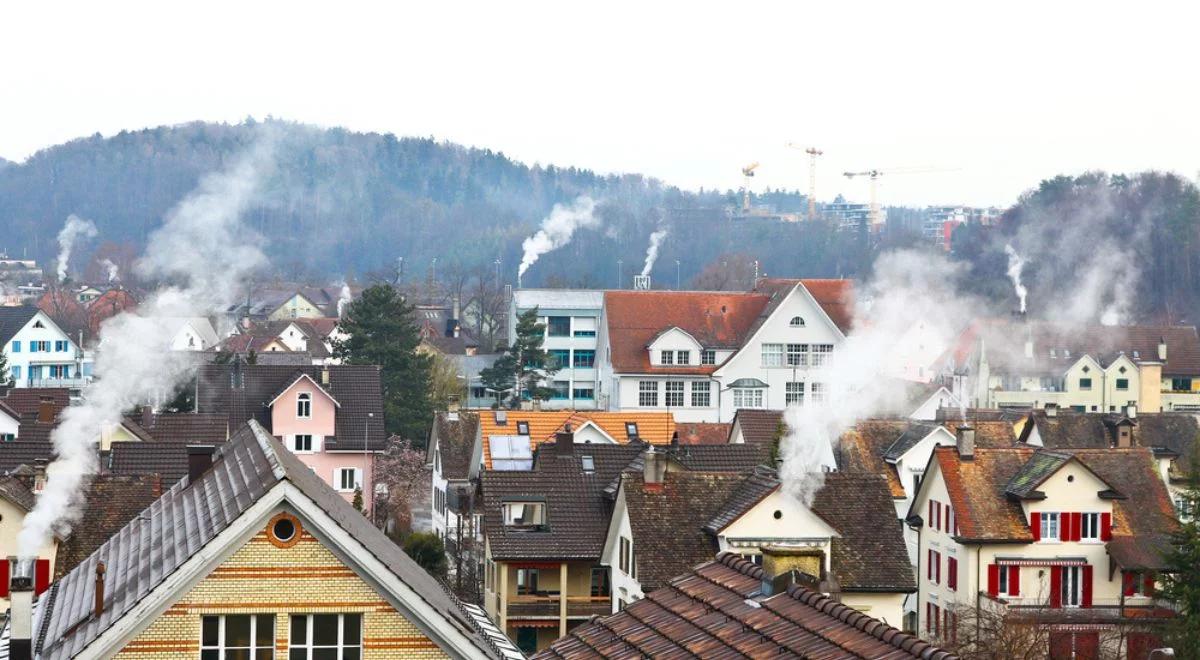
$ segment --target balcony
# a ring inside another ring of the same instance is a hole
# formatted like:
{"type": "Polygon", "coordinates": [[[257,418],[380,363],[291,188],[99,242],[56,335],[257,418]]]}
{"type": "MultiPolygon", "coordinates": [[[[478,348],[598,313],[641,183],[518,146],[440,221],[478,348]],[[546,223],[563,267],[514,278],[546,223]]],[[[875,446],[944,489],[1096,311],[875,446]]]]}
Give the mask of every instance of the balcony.
{"type": "Polygon", "coordinates": [[[25,386],[32,388],[57,388],[80,389],[84,387],[90,382],[90,378],[84,378],[44,378],[28,379],[25,386]]]}
{"type": "MultiPolygon", "coordinates": [[[[513,595],[508,602],[508,616],[509,620],[523,618],[558,618],[560,611],[560,596],[556,594],[538,594],[534,595],[513,595]]],[[[578,617],[584,618],[596,615],[606,615],[612,612],[611,596],[567,596],[567,618],[578,617]]]]}

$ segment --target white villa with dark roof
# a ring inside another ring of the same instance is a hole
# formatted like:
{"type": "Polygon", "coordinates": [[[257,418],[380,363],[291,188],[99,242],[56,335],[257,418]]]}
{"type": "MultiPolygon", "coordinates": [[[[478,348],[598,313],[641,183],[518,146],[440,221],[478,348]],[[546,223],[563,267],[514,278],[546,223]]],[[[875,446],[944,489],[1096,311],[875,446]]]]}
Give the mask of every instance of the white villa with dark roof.
{"type": "Polygon", "coordinates": [[[6,357],[9,370],[8,376],[16,387],[64,387],[79,389],[85,385],[91,373],[91,357],[43,311],[31,306],[0,307],[0,348],[6,357]]]}

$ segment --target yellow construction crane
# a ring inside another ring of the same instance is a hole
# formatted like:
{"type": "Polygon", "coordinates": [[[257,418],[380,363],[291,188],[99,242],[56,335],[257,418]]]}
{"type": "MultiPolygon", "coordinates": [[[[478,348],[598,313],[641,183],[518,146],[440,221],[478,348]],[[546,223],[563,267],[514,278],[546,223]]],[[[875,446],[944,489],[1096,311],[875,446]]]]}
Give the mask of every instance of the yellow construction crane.
{"type": "Polygon", "coordinates": [[[789,142],[786,146],[803,151],[809,155],[810,164],[809,175],[808,212],[808,217],[810,221],[815,219],[815,197],[816,175],[816,165],[817,157],[823,155],[823,151],[819,150],[814,147],[804,147],[795,143],[789,142]]]}
{"type": "Polygon", "coordinates": [[[742,168],[742,173],[745,178],[743,192],[743,213],[749,213],[750,209],[750,179],[754,176],[754,172],[759,166],[759,162],[754,162],[742,168]]]}
{"type": "Polygon", "coordinates": [[[872,231],[878,230],[880,226],[880,217],[877,196],[877,180],[885,174],[891,175],[898,174],[915,174],[951,171],[943,169],[919,167],[915,168],[906,168],[874,169],[857,172],[846,172],[842,173],[849,179],[865,176],[870,178],[870,209],[869,213],[870,227],[872,231]]]}

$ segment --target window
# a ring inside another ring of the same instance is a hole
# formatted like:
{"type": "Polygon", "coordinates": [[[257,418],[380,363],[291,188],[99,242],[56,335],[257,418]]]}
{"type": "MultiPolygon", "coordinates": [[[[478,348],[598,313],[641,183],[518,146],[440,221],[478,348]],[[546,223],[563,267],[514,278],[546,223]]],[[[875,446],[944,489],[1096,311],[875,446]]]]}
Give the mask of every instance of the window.
{"type": "Polygon", "coordinates": [[[1091,390],[1092,386],[1092,380],[1089,376],[1088,378],[1079,378],[1079,390],[1091,390]]]}
{"type": "Polygon", "coordinates": [[[528,421],[518,421],[517,424],[518,435],[527,436],[529,435],[529,425],[528,421]]]}
{"type": "Polygon", "coordinates": [[[591,575],[591,586],[590,595],[593,597],[609,597],[611,593],[609,570],[607,567],[593,567],[591,575]]]}
{"type": "Polygon", "coordinates": [[[300,434],[293,437],[293,451],[298,452],[313,452],[313,436],[309,434],[300,434]]]}
{"type": "Polygon", "coordinates": [[[562,316],[553,316],[547,318],[547,322],[548,336],[553,337],[566,337],[570,336],[570,317],[562,316]]]}
{"type": "Polygon", "coordinates": [[[54,343],[54,348],[55,352],[68,352],[68,342],[64,340],[56,340],[54,343]]]}
{"type": "Polygon", "coordinates": [[[691,385],[691,405],[694,407],[709,407],[711,404],[711,383],[708,381],[693,381],[691,385]]]}
{"type": "Polygon", "coordinates": [[[675,351],[671,350],[661,350],[660,353],[660,365],[672,365],[674,362],[675,351]]]}
{"type": "Polygon", "coordinates": [[[1193,511],[1192,501],[1186,497],[1180,497],[1175,500],[1175,507],[1181,521],[1186,521],[1191,518],[1193,511]]]}
{"type": "Polygon", "coordinates": [[[814,403],[824,403],[827,399],[827,394],[824,383],[816,382],[810,383],[810,389],[811,401],[814,403]]]}
{"type": "Polygon", "coordinates": [[[739,553],[739,556],[743,559],[749,561],[757,566],[762,566],[763,556],[759,553],[739,553]]]}
{"type": "Polygon", "coordinates": [[[632,543],[630,539],[622,536],[619,540],[619,567],[621,571],[627,574],[631,574],[632,543]]]}
{"type": "Polygon", "coordinates": [[[805,327],[805,322],[803,318],[799,316],[795,316],[790,319],[789,323],[789,327],[805,327]]]}
{"type": "Polygon", "coordinates": [[[12,352],[17,353],[21,352],[21,343],[18,339],[11,342],[12,352]]]}
{"type": "Polygon", "coordinates": [[[297,397],[297,418],[311,418],[311,393],[300,393],[297,397]]]}
{"type": "Polygon", "coordinates": [[[811,348],[811,366],[815,367],[819,367],[827,364],[830,358],[833,348],[833,344],[814,344],[811,348]]]}
{"type": "Polygon", "coordinates": [[[764,343],[761,348],[762,358],[762,367],[779,367],[784,366],[784,345],[775,343],[764,343]]]}
{"type": "Polygon", "coordinates": [[[927,579],[932,583],[937,585],[940,581],[940,552],[928,549],[927,560],[927,579]]]}
{"type": "Polygon", "coordinates": [[[571,364],[570,350],[566,349],[552,349],[546,351],[548,357],[546,367],[551,370],[555,370],[563,368],[571,364]]]}
{"type": "Polygon", "coordinates": [[[683,381],[666,381],[665,387],[664,403],[666,407],[682,407],[684,404],[684,389],[685,385],[683,381]]]}
{"type": "Polygon", "coordinates": [[[1129,380],[1126,378],[1117,378],[1115,381],[1117,391],[1118,390],[1129,390],[1129,380]]]}
{"type": "Polygon", "coordinates": [[[531,568],[520,568],[516,570],[517,586],[517,593],[520,595],[527,595],[536,594],[538,591],[539,573],[539,569],[531,568]]]}
{"type": "Polygon", "coordinates": [[[1042,512],[1040,516],[1040,539],[1044,542],[1048,540],[1055,541],[1059,540],[1059,513],[1055,512],[1042,512]]]}
{"type": "Polygon", "coordinates": [[[590,368],[594,367],[595,355],[595,350],[575,350],[573,356],[573,367],[578,368],[590,368]]]}
{"type": "Polygon", "coordinates": [[[573,388],[572,394],[574,399],[590,400],[594,399],[594,388],[590,386],[578,386],[573,388]]]}
{"type": "Polygon", "coordinates": [[[578,329],[573,331],[573,337],[596,337],[596,330],[586,330],[578,329]]]}
{"type": "Polygon", "coordinates": [[[711,349],[703,349],[701,352],[701,365],[714,365],[716,357],[715,350],[711,349]]]}
{"type": "Polygon", "coordinates": [[[543,502],[508,502],[503,504],[503,509],[505,525],[511,527],[533,527],[545,525],[545,506],[543,502]]]}
{"type": "Polygon", "coordinates": [[[1080,540],[1099,540],[1101,535],[1099,530],[1100,516],[1098,513],[1083,513],[1081,517],[1080,540]]]}
{"type": "Polygon", "coordinates": [[[342,492],[349,492],[362,487],[361,472],[360,468],[346,467],[335,469],[335,487],[342,492]]]}
{"type": "Polygon", "coordinates": [[[639,407],[658,407],[658,381],[640,381],[639,386],[639,407]]]}
{"type": "Polygon", "coordinates": [[[808,363],[808,344],[787,344],[787,353],[786,351],[787,366],[796,367],[806,367],[808,363]]]}
{"type": "Polygon", "coordinates": [[[581,467],[584,472],[595,472],[595,464],[594,457],[590,455],[582,455],[581,458],[581,467]]]}
{"type": "Polygon", "coordinates": [[[763,408],[763,390],[759,388],[733,388],[734,408],[763,408]]]}
{"type": "Polygon", "coordinates": [[[631,440],[639,436],[638,427],[637,422],[625,422],[625,426],[627,437],[631,440]]]}
{"type": "Polygon", "coordinates": [[[255,615],[240,615],[206,616],[202,617],[201,660],[239,660],[252,658],[266,660],[274,658],[274,636],[275,616],[271,614],[259,614],[255,615]]]}
{"type": "Polygon", "coordinates": [[[997,578],[998,594],[1003,595],[1010,595],[1010,575],[1012,567],[1004,566],[999,566],[997,578]]]}
{"type": "Polygon", "coordinates": [[[290,623],[289,660],[362,660],[362,614],[311,614],[309,615],[292,615],[290,623]]]}
{"type": "Polygon", "coordinates": [[[1076,566],[1059,567],[1061,571],[1060,596],[1062,606],[1067,607],[1076,607],[1080,605],[1082,588],[1082,567],[1076,566]]]}
{"type": "Polygon", "coordinates": [[[787,382],[785,386],[785,405],[802,405],[804,402],[804,382],[787,382]]]}
{"type": "Polygon", "coordinates": [[[1172,391],[1181,391],[1190,392],[1192,389],[1192,378],[1172,378],[1172,385],[1171,387],[1172,391]]]}
{"type": "Polygon", "coordinates": [[[569,398],[570,392],[570,381],[564,381],[556,380],[551,383],[551,390],[552,390],[550,398],[553,400],[564,400],[569,398]]]}
{"type": "Polygon", "coordinates": [[[676,363],[680,365],[690,365],[690,351],[681,350],[676,352],[676,363]]]}

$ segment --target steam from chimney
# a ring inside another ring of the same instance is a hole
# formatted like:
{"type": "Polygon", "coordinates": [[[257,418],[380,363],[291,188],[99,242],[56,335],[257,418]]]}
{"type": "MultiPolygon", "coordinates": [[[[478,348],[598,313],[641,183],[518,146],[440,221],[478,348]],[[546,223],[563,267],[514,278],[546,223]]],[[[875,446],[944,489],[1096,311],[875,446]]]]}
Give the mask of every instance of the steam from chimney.
{"type": "Polygon", "coordinates": [[[100,263],[107,271],[108,277],[108,281],[110,284],[119,282],[119,268],[114,262],[106,258],[100,261],[100,263]]]}
{"type": "Polygon", "coordinates": [[[584,195],[576,198],[570,206],[556,204],[549,215],[544,218],[539,231],[525,240],[522,245],[523,255],[518,272],[518,280],[545,253],[563,247],[569,243],[577,229],[598,227],[602,222],[594,213],[596,203],[591,197],[584,195]]]}
{"type": "Polygon", "coordinates": [[[170,211],[163,225],[150,236],[145,255],[136,265],[140,275],[174,283],[159,290],[135,311],[118,314],[101,326],[94,370],[96,381],[88,390],[81,405],[67,407],[51,437],[58,458],[48,467],[48,480],[33,510],[25,518],[18,539],[17,555],[24,560],[32,559],[52,533],[79,520],[82,488],[98,468],[96,446],[101,430],[119,424],[123,412],[172,391],[190,375],[195,366],[180,352],[170,350],[176,319],[215,315],[239,298],[239,287],[256,270],[267,263],[255,236],[240,226],[239,218],[259,197],[259,189],[272,168],[277,129],[263,124],[258,139],[227,168],[202,178],[197,188],[170,211]]]}
{"type": "Polygon", "coordinates": [[[1022,271],[1026,263],[1025,259],[1018,254],[1011,244],[1005,244],[1005,251],[1008,257],[1008,263],[1007,274],[1013,284],[1015,292],[1019,300],[1019,307],[1021,314],[1026,312],[1027,289],[1022,283],[1022,271]]]}
{"type": "Polygon", "coordinates": [[[75,243],[80,237],[91,238],[97,236],[97,229],[92,221],[71,214],[57,237],[60,248],[57,260],[57,273],[59,281],[64,280],[67,275],[69,262],[75,243]]]}
{"type": "Polygon", "coordinates": [[[653,232],[650,236],[650,242],[646,254],[644,266],[641,272],[641,276],[649,276],[654,264],[657,259],[661,243],[669,233],[668,229],[663,228],[653,232]]]}
{"type": "Polygon", "coordinates": [[[352,301],[352,292],[347,282],[343,281],[341,287],[339,298],[337,302],[337,312],[338,318],[343,318],[345,309],[352,301]]]}

